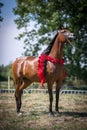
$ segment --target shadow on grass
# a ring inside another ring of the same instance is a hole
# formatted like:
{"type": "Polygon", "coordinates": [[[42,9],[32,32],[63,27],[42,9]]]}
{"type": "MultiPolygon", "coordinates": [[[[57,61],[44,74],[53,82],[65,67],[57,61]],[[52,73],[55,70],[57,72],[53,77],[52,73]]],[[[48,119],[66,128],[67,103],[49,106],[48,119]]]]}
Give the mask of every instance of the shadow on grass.
{"type": "Polygon", "coordinates": [[[60,115],[62,116],[63,115],[68,116],[81,117],[87,117],[87,112],[61,112],[60,115]]]}
{"type": "MultiPolygon", "coordinates": [[[[58,115],[55,111],[54,114],[55,116],[56,114],[61,117],[63,116],[67,116],[80,117],[87,117],[87,112],[60,112],[58,115]]],[[[34,111],[30,112],[31,117],[32,116],[36,116],[49,115],[49,112],[45,111],[34,111]]]]}

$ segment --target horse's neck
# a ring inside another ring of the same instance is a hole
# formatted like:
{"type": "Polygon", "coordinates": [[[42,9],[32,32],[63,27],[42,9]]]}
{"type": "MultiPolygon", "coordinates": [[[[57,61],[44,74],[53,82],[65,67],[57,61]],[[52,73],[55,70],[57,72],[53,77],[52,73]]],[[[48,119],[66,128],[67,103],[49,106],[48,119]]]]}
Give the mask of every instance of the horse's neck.
{"type": "Polygon", "coordinates": [[[63,55],[63,45],[59,39],[58,36],[55,41],[53,46],[49,55],[50,55],[54,58],[56,58],[61,59],[63,55]]]}

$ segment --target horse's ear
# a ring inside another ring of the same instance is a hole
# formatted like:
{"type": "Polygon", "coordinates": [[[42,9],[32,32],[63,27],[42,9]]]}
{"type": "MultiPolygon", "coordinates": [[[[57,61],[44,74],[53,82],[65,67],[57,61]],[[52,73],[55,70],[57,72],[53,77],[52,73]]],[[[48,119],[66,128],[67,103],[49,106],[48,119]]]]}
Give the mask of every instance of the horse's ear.
{"type": "Polygon", "coordinates": [[[69,26],[66,22],[64,25],[64,29],[68,29],[69,27],[69,26]]]}

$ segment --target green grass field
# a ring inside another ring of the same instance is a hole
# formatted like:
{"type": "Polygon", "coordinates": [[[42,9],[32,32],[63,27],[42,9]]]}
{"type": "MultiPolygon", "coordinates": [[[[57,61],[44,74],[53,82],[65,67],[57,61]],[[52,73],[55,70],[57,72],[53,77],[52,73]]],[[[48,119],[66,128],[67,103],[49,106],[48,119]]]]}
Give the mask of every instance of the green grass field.
{"type": "MultiPolygon", "coordinates": [[[[48,94],[41,94],[37,93],[28,94],[24,94],[22,98],[22,106],[23,116],[19,117],[16,113],[15,109],[16,109],[15,103],[14,94],[10,94],[4,93],[6,94],[1,93],[3,94],[0,94],[0,130],[87,130],[87,95],[82,95],[78,94],[76,95],[74,94],[60,95],[59,109],[61,113],[61,115],[56,115],[56,112],[54,117],[50,117],[49,114],[48,110],[49,108],[49,99],[48,94]]],[[[55,113],[55,95],[54,93],[53,110],[55,113]]]]}

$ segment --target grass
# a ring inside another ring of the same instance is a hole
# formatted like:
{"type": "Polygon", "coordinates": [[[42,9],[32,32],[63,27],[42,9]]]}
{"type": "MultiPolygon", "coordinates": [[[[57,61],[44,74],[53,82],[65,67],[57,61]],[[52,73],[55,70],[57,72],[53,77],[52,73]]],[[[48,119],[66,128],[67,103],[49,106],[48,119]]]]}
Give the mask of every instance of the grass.
{"type": "MultiPolygon", "coordinates": [[[[56,115],[56,113],[55,112],[55,117],[50,117],[49,114],[48,110],[49,108],[49,100],[48,94],[41,94],[37,93],[29,94],[24,94],[22,98],[23,105],[22,106],[23,115],[22,117],[18,117],[15,110],[16,109],[14,97],[14,94],[8,94],[4,93],[6,94],[0,94],[0,130],[22,130],[76,130],[87,130],[87,95],[82,95],[78,94],[76,95],[74,94],[60,95],[59,107],[61,114],[60,116],[56,115]]],[[[53,110],[54,111],[55,109],[55,95],[54,93],[53,110]]]]}

